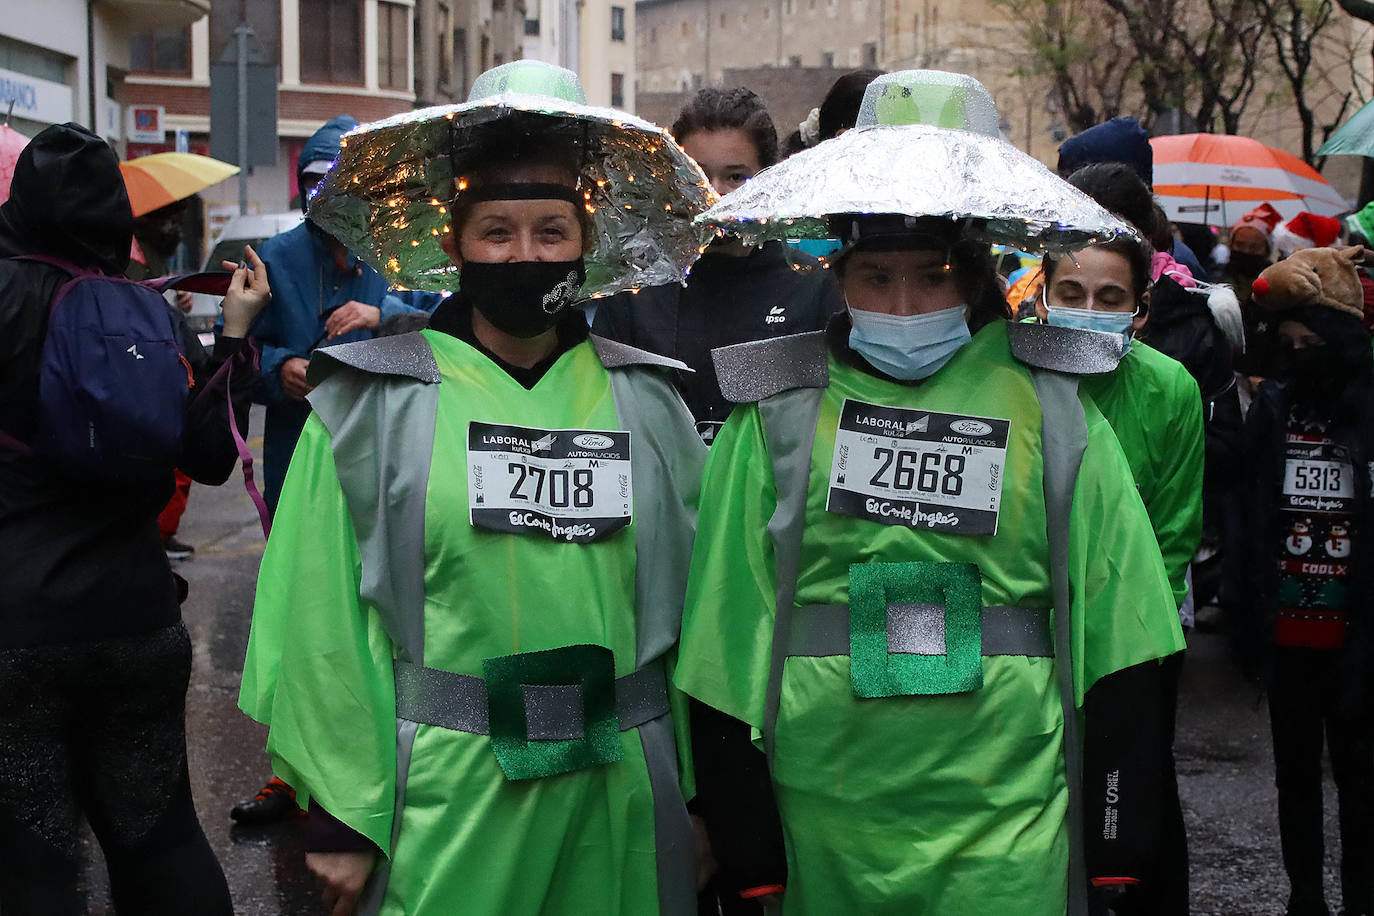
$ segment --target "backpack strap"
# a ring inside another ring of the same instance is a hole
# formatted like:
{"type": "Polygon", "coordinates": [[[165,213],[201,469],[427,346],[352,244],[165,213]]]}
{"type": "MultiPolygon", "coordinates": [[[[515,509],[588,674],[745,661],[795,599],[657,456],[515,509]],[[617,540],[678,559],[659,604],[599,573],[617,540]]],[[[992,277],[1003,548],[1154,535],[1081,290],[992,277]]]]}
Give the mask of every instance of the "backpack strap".
{"type": "Polygon", "coordinates": [[[805,388],[825,388],[829,383],[825,331],[813,331],[753,341],[717,348],[711,351],[720,389],[725,398],[733,403],[755,403],[789,390],[805,388]]]}
{"type": "Polygon", "coordinates": [[[340,344],[315,350],[306,374],[308,383],[315,387],[343,367],[374,375],[386,375],[411,378],[427,384],[438,384],[441,380],[441,374],[429,344],[419,332],[410,333],[340,344]]]}
{"type": "Polygon", "coordinates": [[[1017,360],[1031,367],[1074,375],[1095,375],[1109,373],[1115,369],[1125,354],[1125,342],[1118,335],[1038,323],[1012,322],[1007,325],[1008,337],[1012,354],[1017,360]]]}
{"type": "Polygon", "coordinates": [[[678,360],[635,347],[594,334],[590,334],[589,339],[604,368],[613,369],[636,365],[645,366],[657,366],[685,372],[694,372],[689,366],[678,360]]]}
{"type": "Polygon", "coordinates": [[[57,268],[73,276],[80,276],[97,273],[78,266],[66,260],[52,256],[37,254],[27,254],[12,257],[10,260],[40,263],[57,268]]]}

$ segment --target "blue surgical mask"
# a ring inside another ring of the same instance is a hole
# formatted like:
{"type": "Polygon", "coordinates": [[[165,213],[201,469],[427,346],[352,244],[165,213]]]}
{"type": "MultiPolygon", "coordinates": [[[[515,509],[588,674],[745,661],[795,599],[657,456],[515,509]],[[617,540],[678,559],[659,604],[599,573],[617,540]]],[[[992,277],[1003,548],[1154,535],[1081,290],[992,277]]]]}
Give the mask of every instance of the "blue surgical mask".
{"type": "Polygon", "coordinates": [[[961,305],[930,313],[902,316],[851,308],[849,310],[852,326],[849,342],[850,346],[876,368],[892,377],[909,381],[927,378],[941,368],[971,337],[965,315],[965,307],[961,305]]]}
{"type": "Polygon", "coordinates": [[[1102,311],[1098,310],[1046,305],[1047,315],[1047,323],[1052,326],[1065,327],[1120,335],[1124,340],[1123,354],[1130,349],[1131,343],[1132,325],[1135,317],[1135,313],[1102,311]]]}

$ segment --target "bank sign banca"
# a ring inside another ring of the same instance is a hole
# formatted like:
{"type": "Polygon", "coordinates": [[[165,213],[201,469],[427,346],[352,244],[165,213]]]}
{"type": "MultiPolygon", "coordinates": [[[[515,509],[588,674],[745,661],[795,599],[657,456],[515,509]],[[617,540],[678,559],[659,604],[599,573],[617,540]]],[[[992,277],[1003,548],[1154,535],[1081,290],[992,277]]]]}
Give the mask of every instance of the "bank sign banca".
{"type": "Polygon", "coordinates": [[[49,123],[63,123],[73,119],[74,91],[68,86],[0,68],[0,113],[8,111],[10,102],[14,105],[13,114],[30,120],[49,123]]]}

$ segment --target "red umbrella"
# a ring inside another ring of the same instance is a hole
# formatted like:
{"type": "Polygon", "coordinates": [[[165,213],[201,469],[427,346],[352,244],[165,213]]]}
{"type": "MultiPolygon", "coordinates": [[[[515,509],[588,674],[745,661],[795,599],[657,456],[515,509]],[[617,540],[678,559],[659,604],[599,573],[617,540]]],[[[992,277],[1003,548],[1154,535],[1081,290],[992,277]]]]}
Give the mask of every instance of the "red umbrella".
{"type": "Polygon", "coordinates": [[[0,126],[0,203],[8,200],[11,182],[13,177],[16,162],[20,153],[29,142],[29,138],[10,127],[6,124],[0,126]]]}

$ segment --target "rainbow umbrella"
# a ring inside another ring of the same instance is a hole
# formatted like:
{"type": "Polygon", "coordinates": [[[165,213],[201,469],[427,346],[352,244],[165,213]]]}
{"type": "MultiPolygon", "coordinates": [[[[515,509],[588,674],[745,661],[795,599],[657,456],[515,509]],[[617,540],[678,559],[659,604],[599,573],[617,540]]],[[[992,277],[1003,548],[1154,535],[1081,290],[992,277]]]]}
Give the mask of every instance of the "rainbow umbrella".
{"type": "Polygon", "coordinates": [[[140,216],[187,197],[238,173],[239,167],[210,157],[189,153],[163,152],[120,162],[134,216],[140,216]]]}
{"type": "Polygon", "coordinates": [[[1286,220],[1306,211],[1325,216],[1338,216],[1353,208],[1320,174],[1296,156],[1238,135],[1186,134],[1152,138],[1155,195],[1171,221],[1228,226],[1259,204],[1269,202],[1286,220]]]}

